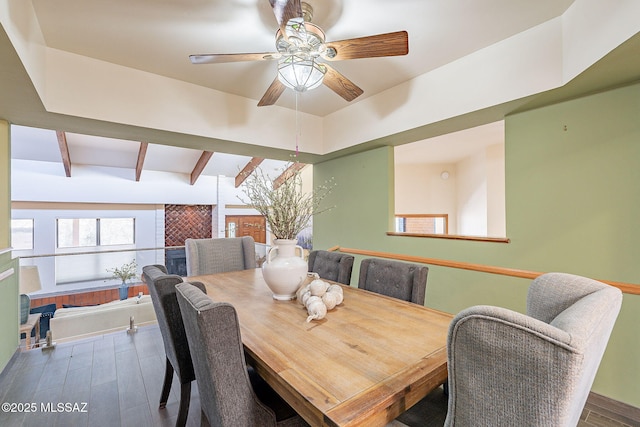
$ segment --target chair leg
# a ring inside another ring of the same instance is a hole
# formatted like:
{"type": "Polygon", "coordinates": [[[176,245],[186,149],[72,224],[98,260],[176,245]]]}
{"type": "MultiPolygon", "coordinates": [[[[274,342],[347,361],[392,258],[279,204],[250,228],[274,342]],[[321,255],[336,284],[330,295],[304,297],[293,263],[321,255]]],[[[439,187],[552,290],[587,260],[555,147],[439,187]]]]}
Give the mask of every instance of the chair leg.
{"type": "Polygon", "coordinates": [[[186,424],[190,402],[191,388],[191,382],[181,383],[181,394],[179,410],[178,415],[176,422],[176,427],[184,427],[186,424]]]}
{"type": "Polygon", "coordinates": [[[209,423],[205,413],[202,409],[201,412],[201,427],[210,427],[210,423],[209,423]]]}
{"type": "Polygon", "coordinates": [[[161,394],[159,408],[164,409],[166,405],[171,388],[173,378],[174,370],[168,358],[167,357],[166,362],[165,375],[164,382],[161,394]]]}

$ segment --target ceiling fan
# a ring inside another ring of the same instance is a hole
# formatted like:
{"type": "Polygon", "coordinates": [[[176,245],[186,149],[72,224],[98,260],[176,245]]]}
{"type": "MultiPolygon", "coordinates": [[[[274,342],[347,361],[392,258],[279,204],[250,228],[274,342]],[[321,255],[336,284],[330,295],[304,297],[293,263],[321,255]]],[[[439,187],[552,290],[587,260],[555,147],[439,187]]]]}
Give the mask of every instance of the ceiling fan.
{"type": "Polygon", "coordinates": [[[364,91],[333,68],[326,62],[353,59],[406,55],[408,51],[408,32],[401,31],[338,41],[326,42],[324,31],[319,27],[311,22],[313,11],[309,4],[298,0],[269,0],[279,26],[276,36],[276,52],[224,54],[208,54],[190,55],[190,59],[193,64],[225,63],[247,61],[278,60],[278,74],[259,102],[258,106],[274,105],[287,86],[299,92],[312,89],[323,84],[349,102],[361,95],[364,91]]]}

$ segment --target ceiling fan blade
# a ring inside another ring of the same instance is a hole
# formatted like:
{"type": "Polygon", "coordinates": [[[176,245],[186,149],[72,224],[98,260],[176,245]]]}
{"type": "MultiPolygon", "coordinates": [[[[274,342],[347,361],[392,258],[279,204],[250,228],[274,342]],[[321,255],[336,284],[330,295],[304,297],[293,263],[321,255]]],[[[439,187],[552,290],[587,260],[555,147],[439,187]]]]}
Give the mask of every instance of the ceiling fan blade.
{"type": "Polygon", "coordinates": [[[324,65],[327,69],[322,83],[349,102],[353,100],[362,94],[363,90],[337,71],[325,63],[324,65]]]}
{"type": "Polygon", "coordinates": [[[269,0],[274,12],[278,24],[283,32],[284,34],[284,29],[289,20],[293,18],[303,17],[302,11],[301,2],[300,0],[269,0]]]}
{"type": "Polygon", "coordinates": [[[275,104],[278,99],[286,88],[280,81],[277,76],[276,77],[263,96],[259,102],[257,106],[266,106],[275,104]]]}
{"type": "Polygon", "coordinates": [[[408,33],[404,31],[395,32],[331,42],[326,42],[327,52],[322,58],[331,61],[366,58],[404,55],[408,54],[408,33]],[[332,57],[332,48],[337,53],[332,57]]]}
{"type": "Polygon", "coordinates": [[[281,55],[278,53],[270,53],[254,53],[232,54],[204,54],[190,55],[189,57],[192,64],[228,63],[234,62],[253,61],[267,60],[278,59],[281,55]]]}

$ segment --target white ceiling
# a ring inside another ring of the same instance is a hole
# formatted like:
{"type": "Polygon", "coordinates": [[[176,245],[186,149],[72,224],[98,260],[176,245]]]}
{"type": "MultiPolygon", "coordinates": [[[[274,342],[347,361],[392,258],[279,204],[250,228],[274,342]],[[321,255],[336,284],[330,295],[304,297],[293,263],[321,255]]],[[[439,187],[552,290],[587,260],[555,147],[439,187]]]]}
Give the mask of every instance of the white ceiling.
{"type": "MultiPolygon", "coordinates": [[[[44,40],[49,47],[169,77],[252,99],[257,102],[276,76],[276,63],[267,61],[220,64],[192,65],[188,59],[189,54],[274,52],[277,24],[267,0],[32,0],[44,40]]],[[[307,0],[314,10],[313,22],[325,29],[327,41],[340,40],[402,30],[409,31],[409,54],[401,57],[348,60],[332,63],[337,70],[363,89],[364,93],[357,101],[383,91],[560,15],[572,4],[574,0],[394,0],[307,0]]],[[[299,109],[322,117],[346,106],[347,102],[324,86],[303,95],[299,109]]],[[[286,91],[276,105],[295,107],[293,91],[286,91]]]]}
{"type": "MultiPolygon", "coordinates": [[[[138,142],[70,133],[65,133],[72,167],[76,165],[122,168],[135,170],[140,146],[138,142]]],[[[11,129],[11,158],[16,159],[60,163],[60,171],[64,170],[56,131],[36,128],[13,125],[11,129]]],[[[143,166],[143,171],[148,170],[191,175],[202,153],[200,150],[149,143],[143,166]]],[[[214,153],[204,169],[202,175],[235,177],[251,161],[252,157],[221,153],[214,153]]],[[[276,160],[266,159],[259,165],[264,174],[273,178],[285,169],[288,162],[276,160]]]]}
{"type": "MultiPolygon", "coordinates": [[[[13,0],[0,10],[0,18],[5,29],[14,25],[25,35],[38,33],[49,50],[68,52],[193,84],[194,91],[207,88],[247,98],[255,105],[275,77],[276,64],[268,61],[224,64],[191,65],[189,54],[274,52],[274,37],[277,26],[268,0],[30,0],[37,22],[30,27],[20,14],[28,11],[24,4],[13,0]]],[[[30,65],[16,60],[29,45],[11,45],[11,31],[0,33],[0,85],[0,116],[16,124],[54,129],[50,131],[12,126],[12,158],[62,162],[54,130],[66,130],[72,164],[135,168],[140,141],[150,141],[143,169],[190,173],[204,149],[216,151],[203,172],[207,175],[233,175],[254,156],[284,158],[292,152],[269,145],[233,132],[251,125],[251,113],[239,109],[240,120],[227,123],[229,130],[218,135],[200,134],[186,122],[177,127],[170,123],[146,127],[143,121],[128,121],[126,115],[115,118],[86,113],[80,109],[50,113],[36,92],[40,88],[25,71],[30,65]],[[113,139],[72,133],[72,129],[119,138],[113,139]]],[[[363,89],[365,93],[350,103],[355,105],[380,92],[405,94],[407,83],[460,59],[562,15],[572,6],[583,6],[579,0],[323,0],[308,0],[314,10],[313,22],[325,29],[328,41],[406,30],[409,35],[409,55],[398,57],[362,59],[335,62],[331,65],[363,89]]],[[[469,114],[450,115],[451,105],[443,107],[442,124],[432,119],[442,99],[433,99],[429,119],[413,121],[414,129],[394,126],[399,119],[376,103],[387,136],[368,135],[357,141],[329,150],[323,156],[301,152],[311,162],[382,144],[397,145],[397,160],[452,162],[485,145],[504,139],[503,122],[473,127],[500,119],[520,106],[516,104],[485,114],[480,106],[469,114]],[[425,141],[421,138],[445,134],[425,141]],[[466,131],[445,135],[460,128],[466,131]]],[[[533,107],[535,102],[550,102],[637,79],[640,61],[622,50],[589,76],[566,85],[567,91],[548,91],[549,97],[527,100],[533,107]]],[[[324,86],[303,94],[298,109],[337,124],[342,119],[333,113],[351,105],[324,86]]],[[[295,109],[294,93],[287,89],[275,105],[295,109]]],[[[464,91],[451,93],[445,101],[465,105],[464,91]]],[[[281,109],[255,106],[271,115],[281,117],[281,109]]],[[[604,24],[592,31],[597,36],[611,32],[604,24]]],[[[345,121],[342,126],[361,127],[357,121],[345,121]]],[[[123,97],[120,106],[126,111],[125,103],[138,104],[123,97]]],[[[406,102],[406,97],[389,97],[396,102],[406,102]]],[[[57,95],[65,96],[63,81],[57,95]]],[[[58,80],[51,80],[49,87],[57,87],[58,80]]],[[[639,37],[629,47],[633,53],[639,37]]],[[[419,96],[430,96],[423,88],[419,96]]],[[[224,100],[217,108],[228,108],[224,100]]],[[[358,109],[348,113],[357,118],[358,109]]],[[[98,106],[101,99],[89,99],[98,106]]],[[[409,113],[420,117],[420,110],[409,113]]],[[[45,101],[56,105],[54,98],[45,101]]]]}
{"type": "Polygon", "coordinates": [[[395,147],[395,164],[454,164],[471,155],[480,152],[490,145],[504,144],[504,121],[500,121],[443,135],[418,142],[395,147]]]}
{"type": "MultiPolygon", "coordinates": [[[[188,54],[272,52],[277,24],[268,0],[136,0],[33,0],[34,9],[47,46],[219,90],[258,101],[275,76],[276,64],[268,61],[225,64],[192,65],[188,58],[188,54]]],[[[397,0],[393,2],[377,0],[308,0],[315,12],[312,21],[324,29],[328,40],[339,40],[407,29],[409,36],[409,56],[350,60],[333,64],[335,68],[363,89],[361,100],[562,14],[574,0],[541,0],[537,1],[489,0],[472,2],[460,0],[397,0]]],[[[72,164],[135,168],[139,146],[137,142],[66,133],[72,164]]],[[[463,141],[443,144],[437,139],[427,143],[429,150],[423,150],[420,144],[413,144],[403,149],[398,156],[398,162],[404,161],[403,152],[411,153],[407,158],[446,162],[463,157],[487,143],[495,143],[495,136],[488,137],[481,131],[474,136],[467,130],[463,141]]],[[[55,131],[13,127],[13,158],[61,162],[55,131]]],[[[189,174],[202,153],[197,150],[150,143],[143,168],[189,174]]],[[[325,86],[302,95],[298,108],[314,115],[324,116],[346,106],[346,102],[325,86]]],[[[206,175],[235,175],[251,157],[216,153],[202,173],[206,175]]],[[[293,108],[294,95],[287,91],[276,104],[293,108]]]]}

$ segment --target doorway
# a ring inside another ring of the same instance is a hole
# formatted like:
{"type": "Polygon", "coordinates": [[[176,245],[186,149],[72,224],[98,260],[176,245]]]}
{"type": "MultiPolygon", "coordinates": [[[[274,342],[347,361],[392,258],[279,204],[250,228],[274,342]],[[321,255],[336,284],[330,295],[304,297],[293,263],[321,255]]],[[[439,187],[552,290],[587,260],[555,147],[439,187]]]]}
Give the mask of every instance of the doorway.
{"type": "Polygon", "coordinates": [[[252,236],[255,242],[265,244],[266,242],[266,221],[264,217],[259,215],[242,215],[238,216],[225,216],[225,237],[235,237],[252,236]]]}

